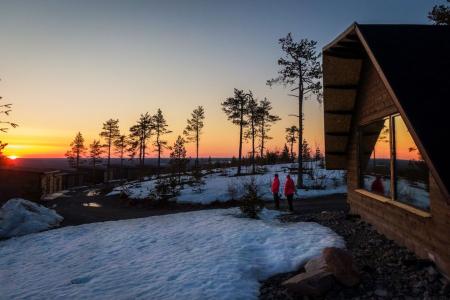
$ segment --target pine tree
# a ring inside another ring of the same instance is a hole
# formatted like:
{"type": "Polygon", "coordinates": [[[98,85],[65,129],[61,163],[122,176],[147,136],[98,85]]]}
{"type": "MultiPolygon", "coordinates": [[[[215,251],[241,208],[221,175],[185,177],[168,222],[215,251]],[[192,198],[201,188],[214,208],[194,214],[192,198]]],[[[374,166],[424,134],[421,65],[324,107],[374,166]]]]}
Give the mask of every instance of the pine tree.
{"type": "Polygon", "coordinates": [[[247,102],[247,112],[246,116],[247,120],[248,128],[244,135],[245,139],[251,140],[251,145],[250,160],[252,167],[252,174],[256,174],[255,159],[255,155],[256,149],[255,143],[257,130],[260,119],[258,103],[257,99],[253,98],[253,94],[250,90],[247,94],[248,101],[247,102]]]}
{"type": "MultiPolygon", "coordinates": [[[[6,133],[10,127],[14,128],[18,126],[16,123],[13,123],[8,121],[4,121],[0,120],[0,126],[4,126],[6,125],[8,127],[0,127],[0,132],[6,133]]],[[[11,111],[12,104],[0,104],[0,116],[2,115],[9,116],[9,115],[11,111]]],[[[4,160],[3,151],[8,144],[6,143],[2,143],[2,141],[0,141],[0,166],[4,160]]],[[[0,102],[2,99],[2,97],[0,97],[0,102]]]]}
{"type": "Polygon", "coordinates": [[[310,161],[311,159],[311,150],[307,141],[304,138],[302,148],[302,156],[303,161],[310,161]]]}
{"type": "Polygon", "coordinates": [[[242,153],[243,133],[245,128],[248,124],[245,118],[247,113],[248,103],[248,98],[243,90],[234,89],[234,96],[227,98],[222,104],[221,102],[222,109],[227,116],[228,120],[232,122],[233,124],[238,125],[240,129],[239,134],[239,149],[237,165],[237,175],[241,175],[242,153]]]}
{"type": "Polygon", "coordinates": [[[155,148],[156,146],[155,152],[159,153],[158,154],[157,168],[158,170],[158,177],[160,174],[161,158],[161,154],[162,154],[165,148],[167,148],[167,141],[163,140],[163,136],[171,132],[172,131],[168,130],[168,125],[161,110],[162,109],[158,109],[156,114],[152,117],[153,121],[153,128],[155,132],[156,139],[154,143],[155,148]]]}
{"type": "Polygon", "coordinates": [[[71,149],[64,154],[67,158],[69,162],[70,166],[78,170],[82,159],[85,154],[87,149],[84,145],[84,141],[85,141],[81,133],[82,132],[78,132],[74,139],[71,143],[70,145],[71,149]]]}
{"type": "Polygon", "coordinates": [[[123,165],[125,153],[127,151],[128,141],[126,136],[124,135],[119,135],[114,141],[114,146],[115,154],[119,156],[120,162],[120,175],[122,179],[123,177],[123,165]]]}
{"type": "MultiPolygon", "coordinates": [[[[435,5],[432,9],[428,14],[428,18],[436,25],[450,25],[450,6],[442,5],[435,5]]],[[[448,3],[450,3],[450,0],[447,0],[448,3]]]]}
{"type": "MultiPolygon", "coordinates": [[[[321,53],[317,54],[316,49],[317,42],[307,39],[303,39],[298,42],[293,41],[291,32],[286,37],[279,39],[279,43],[285,56],[278,59],[278,64],[281,68],[278,77],[267,81],[267,85],[271,86],[278,83],[285,85],[297,85],[291,91],[298,90],[298,95],[291,95],[298,98],[299,111],[297,116],[298,120],[298,141],[303,141],[303,100],[310,95],[315,95],[318,101],[321,102],[321,92],[322,86],[320,80],[322,76],[321,66],[319,61],[321,53]]],[[[298,155],[298,168],[297,185],[299,188],[303,187],[303,172],[302,155],[298,155]]],[[[302,142],[298,143],[298,153],[302,153],[302,142]]]]}
{"type": "Polygon", "coordinates": [[[314,160],[316,161],[320,161],[322,160],[322,156],[321,151],[319,147],[320,146],[317,146],[315,151],[314,160]]]}
{"type": "Polygon", "coordinates": [[[195,142],[196,146],[196,153],[195,168],[198,169],[199,165],[199,149],[200,137],[202,130],[204,126],[204,122],[205,116],[204,109],[202,106],[198,106],[191,114],[191,118],[187,120],[187,125],[183,133],[186,137],[189,142],[195,142]]]}
{"type": "Polygon", "coordinates": [[[144,114],[141,114],[139,119],[136,124],[130,127],[130,132],[128,144],[129,148],[127,149],[130,154],[130,158],[134,158],[138,153],[139,157],[139,164],[142,169],[145,164],[145,160],[147,145],[147,141],[151,138],[152,134],[153,127],[153,118],[148,112],[144,114]]]}
{"type": "Polygon", "coordinates": [[[95,183],[96,175],[96,167],[102,160],[101,156],[104,152],[103,147],[100,142],[99,140],[94,140],[92,144],[89,145],[89,156],[93,171],[93,183],[95,183]]]}
{"type": "Polygon", "coordinates": [[[294,161],[294,157],[293,146],[297,140],[298,129],[299,128],[294,125],[285,129],[286,135],[285,137],[287,142],[290,146],[290,156],[292,161],[294,161]]]}
{"type": "Polygon", "coordinates": [[[268,134],[273,123],[274,123],[282,119],[276,115],[271,114],[272,106],[271,102],[266,98],[265,98],[259,102],[258,111],[258,129],[257,134],[260,140],[259,149],[261,160],[264,155],[265,145],[265,141],[272,139],[268,134]]]}
{"type": "Polygon", "coordinates": [[[177,174],[179,185],[181,182],[181,177],[182,173],[185,173],[187,164],[189,161],[186,157],[186,155],[185,140],[180,136],[179,135],[173,146],[171,149],[172,151],[170,154],[170,162],[169,162],[171,166],[173,171],[177,174]]]}
{"type": "Polygon", "coordinates": [[[282,162],[289,162],[291,160],[292,156],[292,154],[290,155],[289,149],[287,145],[285,143],[283,149],[284,150],[282,150],[280,159],[281,159],[282,162]]]}
{"type": "Polygon", "coordinates": [[[118,119],[110,119],[103,123],[102,131],[100,133],[100,137],[104,138],[106,142],[104,146],[107,150],[107,179],[108,181],[112,178],[109,178],[110,174],[110,166],[111,152],[114,142],[120,134],[119,127],[118,123],[120,123],[118,119]]]}

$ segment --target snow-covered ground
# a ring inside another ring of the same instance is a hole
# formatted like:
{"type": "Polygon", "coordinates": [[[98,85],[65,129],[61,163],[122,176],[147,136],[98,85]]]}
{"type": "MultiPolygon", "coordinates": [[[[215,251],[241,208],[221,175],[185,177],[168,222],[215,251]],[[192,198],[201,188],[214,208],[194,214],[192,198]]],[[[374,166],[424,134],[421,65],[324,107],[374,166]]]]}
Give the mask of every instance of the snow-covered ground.
{"type": "Polygon", "coordinates": [[[58,226],[63,219],[63,218],[53,210],[29,201],[19,198],[14,198],[9,200],[0,208],[0,238],[5,238],[24,235],[31,233],[47,230],[58,226]]]}
{"type": "MultiPolygon", "coordinates": [[[[272,200],[273,198],[270,188],[275,173],[279,173],[281,184],[281,193],[290,167],[295,167],[295,164],[279,164],[263,166],[266,170],[266,174],[233,177],[236,172],[236,167],[228,168],[203,177],[204,183],[201,194],[196,187],[191,187],[187,185],[181,190],[180,195],[176,197],[176,201],[182,203],[197,203],[208,204],[215,201],[223,202],[242,197],[244,193],[244,186],[253,177],[258,185],[258,189],[261,196],[264,200],[272,200]]],[[[313,179],[307,174],[304,175],[304,183],[306,186],[319,185],[323,185],[325,189],[318,189],[298,190],[298,199],[314,197],[346,192],[347,188],[343,178],[344,174],[343,171],[332,171],[319,168],[316,165],[313,172],[315,179],[313,179]]],[[[125,187],[130,198],[135,199],[143,199],[148,197],[152,192],[155,186],[156,180],[150,180],[146,181],[131,183],[125,187]]],[[[115,195],[120,193],[123,188],[117,186],[109,195],[115,195]]],[[[250,173],[250,167],[243,168],[243,173],[250,173]]],[[[290,175],[296,181],[296,175],[290,175]]]]}
{"type": "Polygon", "coordinates": [[[260,221],[237,216],[240,209],[233,208],[225,210],[209,210],[160,216],[138,219],[89,224],[58,229],[11,239],[0,242],[0,298],[9,299],[223,299],[257,299],[259,291],[259,281],[275,274],[294,270],[307,259],[319,255],[324,247],[344,247],[343,239],[327,228],[315,223],[295,223],[283,224],[274,218],[279,212],[263,210],[260,221]]]}

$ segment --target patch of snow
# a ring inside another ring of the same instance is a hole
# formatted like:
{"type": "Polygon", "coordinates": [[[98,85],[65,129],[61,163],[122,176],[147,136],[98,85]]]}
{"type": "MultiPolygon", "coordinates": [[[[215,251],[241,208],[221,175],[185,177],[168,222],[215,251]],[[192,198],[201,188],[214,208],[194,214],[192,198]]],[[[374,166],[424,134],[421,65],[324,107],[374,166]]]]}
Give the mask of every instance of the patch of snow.
{"type": "Polygon", "coordinates": [[[49,194],[43,197],[42,200],[54,200],[61,197],[67,197],[67,195],[66,194],[70,192],[67,190],[61,190],[63,191],[54,192],[56,193],[49,194]]]}
{"type": "MultiPolygon", "coordinates": [[[[237,167],[226,168],[222,170],[218,169],[216,173],[207,175],[202,178],[205,184],[201,186],[201,193],[198,186],[193,187],[186,185],[181,189],[180,194],[176,197],[176,201],[180,203],[192,203],[209,204],[215,201],[224,202],[234,199],[240,199],[244,194],[244,184],[250,181],[253,176],[258,186],[258,191],[263,200],[268,201],[272,201],[271,184],[275,173],[279,173],[281,185],[280,192],[282,194],[285,181],[290,168],[295,168],[296,164],[277,164],[262,166],[267,172],[263,174],[234,177],[237,171],[237,167]]],[[[346,193],[347,188],[343,180],[344,172],[321,169],[314,163],[310,163],[312,164],[314,180],[308,174],[304,174],[304,184],[307,186],[318,185],[322,185],[324,189],[303,189],[298,191],[296,199],[302,199],[341,193],[346,193]]],[[[129,183],[123,186],[114,188],[107,196],[116,195],[125,190],[131,199],[145,199],[151,194],[155,186],[156,180],[151,180],[134,183],[129,183]]],[[[243,167],[243,172],[250,172],[251,168],[247,167],[243,167]]],[[[296,175],[290,174],[294,181],[296,181],[296,175]]]]}
{"type": "Polygon", "coordinates": [[[26,298],[53,299],[71,298],[84,299],[258,299],[260,281],[279,273],[293,271],[310,258],[319,255],[324,247],[345,247],[343,239],[328,228],[315,223],[282,223],[274,218],[280,213],[264,209],[259,220],[237,217],[240,209],[207,210],[137,219],[105,222],[68,227],[0,242],[0,277],[2,281],[1,294],[8,299],[22,299],[26,298]]]}
{"type": "Polygon", "coordinates": [[[14,198],[7,201],[0,210],[0,238],[6,238],[15,236],[19,236],[42,231],[59,226],[60,223],[64,218],[58,214],[53,210],[37,204],[33,202],[19,198],[14,198]]]}
{"type": "Polygon", "coordinates": [[[99,195],[102,192],[98,189],[91,189],[87,191],[86,194],[87,197],[91,197],[99,195]]]}

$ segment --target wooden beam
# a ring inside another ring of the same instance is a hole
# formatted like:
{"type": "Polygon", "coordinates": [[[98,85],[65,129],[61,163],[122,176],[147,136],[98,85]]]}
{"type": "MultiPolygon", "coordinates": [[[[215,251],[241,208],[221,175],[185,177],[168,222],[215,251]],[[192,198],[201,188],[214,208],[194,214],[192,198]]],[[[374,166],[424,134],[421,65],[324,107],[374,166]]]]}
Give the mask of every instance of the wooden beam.
{"type": "Polygon", "coordinates": [[[329,89],[346,90],[357,90],[358,86],[359,85],[324,85],[324,88],[329,89]]]}
{"type": "Polygon", "coordinates": [[[349,48],[343,47],[334,47],[330,49],[323,52],[323,55],[341,58],[358,59],[362,59],[366,56],[365,52],[359,49],[354,50],[349,48]]]}
{"type": "Polygon", "coordinates": [[[353,115],[354,111],[352,110],[338,110],[332,111],[328,110],[323,112],[326,114],[339,115],[353,115]]]}
{"type": "Polygon", "coordinates": [[[326,137],[327,136],[342,137],[348,137],[350,133],[348,132],[325,132],[326,137]]]}
{"type": "Polygon", "coordinates": [[[325,155],[329,155],[342,156],[347,156],[347,153],[345,152],[339,152],[333,151],[329,152],[325,151],[325,155]]]}

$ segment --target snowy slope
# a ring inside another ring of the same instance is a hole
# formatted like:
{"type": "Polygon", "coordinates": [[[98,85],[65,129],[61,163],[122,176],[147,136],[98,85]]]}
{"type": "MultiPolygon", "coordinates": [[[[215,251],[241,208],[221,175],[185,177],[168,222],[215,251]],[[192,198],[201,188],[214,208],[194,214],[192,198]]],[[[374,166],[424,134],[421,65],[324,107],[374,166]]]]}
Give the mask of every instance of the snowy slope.
{"type": "Polygon", "coordinates": [[[24,235],[49,229],[58,226],[63,219],[63,217],[59,215],[53,210],[29,201],[19,198],[14,198],[7,201],[0,210],[0,238],[5,238],[24,235]]]}
{"type": "MultiPolygon", "coordinates": [[[[296,165],[289,164],[266,165],[264,167],[267,171],[265,174],[250,176],[230,177],[236,173],[236,168],[228,168],[219,173],[210,174],[203,177],[205,184],[202,188],[205,191],[198,193],[197,189],[185,185],[180,195],[176,198],[177,202],[186,203],[197,203],[208,204],[215,201],[225,202],[231,200],[229,190],[230,186],[236,189],[235,199],[239,199],[243,195],[244,191],[243,185],[254,177],[259,187],[259,192],[263,199],[268,201],[273,199],[270,189],[272,180],[275,173],[279,174],[282,188],[284,186],[285,178],[288,173],[288,168],[296,165]]],[[[305,198],[341,193],[345,193],[347,189],[343,179],[343,171],[332,171],[316,168],[314,174],[316,178],[323,177],[322,181],[326,188],[318,190],[311,189],[298,191],[298,197],[305,198]]],[[[150,195],[155,184],[155,180],[150,180],[142,182],[129,184],[127,187],[130,198],[137,199],[144,199],[150,195]]],[[[305,185],[311,185],[320,181],[319,179],[313,180],[305,173],[304,178],[305,185]]],[[[114,195],[120,193],[122,187],[117,187],[109,195],[114,195]]],[[[250,168],[243,167],[243,172],[250,172],[250,168]]],[[[297,176],[291,175],[295,181],[297,176]]]]}
{"type": "Polygon", "coordinates": [[[236,217],[239,210],[234,208],[226,210],[209,210],[152,217],[139,219],[97,223],[59,229],[12,239],[0,242],[0,298],[11,299],[35,298],[40,299],[251,299],[258,299],[259,281],[280,272],[292,271],[307,259],[319,254],[323,248],[331,246],[344,247],[343,239],[329,229],[314,223],[300,223],[282,224],[273,218],[278,212],[264,210],[261,221],[236,217]]]}

